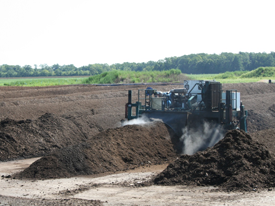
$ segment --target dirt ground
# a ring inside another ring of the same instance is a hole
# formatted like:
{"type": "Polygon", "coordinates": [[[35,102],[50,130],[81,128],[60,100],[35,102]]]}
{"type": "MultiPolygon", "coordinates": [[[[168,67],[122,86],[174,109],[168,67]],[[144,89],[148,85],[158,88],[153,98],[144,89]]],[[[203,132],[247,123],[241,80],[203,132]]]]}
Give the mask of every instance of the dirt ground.
{"type": "MultiPolygon", "coordinates": [[[[187,186],[183,185],[171,186],[160,186],[156,185],[145,187],[137,186],[163,171],[167,166],[164,161],[158,162],[150,161],[152,157],[147,150],[146,154],[141,151],[133,151],[131,158],[124,158],[120,165],[134,161],[133,155],[139,152],[141,157],[147,156],[147,164],[142,164],[144,160],[137,161],[133,171],[124,167],[118,171],[105,171],[105,173],[95,173],[91,176],[78,176],[67,178],[59,178],[47,180],[29,179],[13,179],[8,176],[27,168],[35,159],[25,159],[46,156],[72,145],[89,142],[91,147],[94,137],[103,133],[108,129],[120,126],[120,122],[124,117],[125,104],[127,100],[127,90],[132,89],[135,98],[138,89],[145,89],[147,86],[99,86],[75,85],[77,86],[66,86],[34,88],[14,87],[0,87],[0,106],[1,110],[0,117],[1,122],[0,127],[0,175],[2,175],[0,193],[0,205],[144,205],[234,205],[274,205],[274,189],[270,188],[255,192],[220,192],[217,187],[203,186],[187,186]]],[[[248,124],[248,129],[252,139],[261,143],[266,147],[273,157],[275,153],[274,140],[275,106],[275,84],[260,83],[232,84],[223,84],[223,89],[236,89],[241,92],[241,99],[249,113],[248,124]]],[[[182,88],[178,85],[161,85],[152,87],[162,91],[168,91],[174,88],[182,88]]],[[[139,138],[145,131],[131,131],[126,135],[136,134],[135,138],[139,138]]],[[[120,152],[117,145],[116,149],[110,147],[109,151],[120,152]]],[[[158,148],[158,141],[148,147],[158,148]]],[[[129,145],[120,143],[126,151],[129,145]]],[[[114,158],[109,158],[109,164],[114,164],[114,158]]],[[[158,137],[162,139],[170,135],[166,134],[158,137]]],[[[107,141],[114,142],[111,137],[114,133],[107,141]]],[[[118,138],[123,134],[118,132],[118,138]]],[[[105,155],[99,151],[95,153],[105,155]]],[[[79,174],[91,174],[89,173],[76,173],[79,174]]]]}

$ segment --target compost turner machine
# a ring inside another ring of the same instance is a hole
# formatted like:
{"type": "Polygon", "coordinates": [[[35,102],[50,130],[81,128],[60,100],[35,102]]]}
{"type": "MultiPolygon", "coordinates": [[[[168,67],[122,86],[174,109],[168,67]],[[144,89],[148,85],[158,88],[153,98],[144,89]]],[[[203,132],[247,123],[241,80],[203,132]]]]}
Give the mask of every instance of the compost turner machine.
{"type": "Polygon", "coordinates": [[[241,102],[240,97],[240,93],[235,90],[222,91],[222,83],[214,81],[192,80],[185,80],[182,89],[174,89],[168,92],[164,92],[158,91],[150,87],[142,90],[138,90],[138,101],[134,103],[132,101],[132,91],[128,90],[128,102],[125,106],[125,117],[129,120],[145,116],[152,120],[159,119],[169,126],[180,136],[184,127],[191,127],[202,121],[210,122],[215,124],[222,125],[225,130],[236,129],[241,129],[247,132],[247,112],[241,102]]]}

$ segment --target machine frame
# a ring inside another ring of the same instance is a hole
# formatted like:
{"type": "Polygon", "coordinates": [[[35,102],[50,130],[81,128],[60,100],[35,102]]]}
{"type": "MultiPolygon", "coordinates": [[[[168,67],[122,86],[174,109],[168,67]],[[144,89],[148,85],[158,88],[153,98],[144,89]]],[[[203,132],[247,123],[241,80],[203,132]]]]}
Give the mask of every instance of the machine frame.
{"type": "Polygon", "coordinates": [[[222,91],[222,83],[214,81],[192,80],[184,80],[184,88],[180,89],[174,89],[167,92],[160,92],[150,87],[142,90],[138,90],[138,100],[136,103],[132,103],[132,91],[128,90],[128,102],[125,106],[125,117],[129,120],[138,118],[144,115],[151,119],[161,119],[170,126],[179,134],[181,133],[183,127],[193,124],[192,119],[200,119],[222,125],[226,130],[235,129],[241,129],[247,132],[247,121],[246,119],[248,114],[240,100],[240,93],[235,90],[222,91]]]}

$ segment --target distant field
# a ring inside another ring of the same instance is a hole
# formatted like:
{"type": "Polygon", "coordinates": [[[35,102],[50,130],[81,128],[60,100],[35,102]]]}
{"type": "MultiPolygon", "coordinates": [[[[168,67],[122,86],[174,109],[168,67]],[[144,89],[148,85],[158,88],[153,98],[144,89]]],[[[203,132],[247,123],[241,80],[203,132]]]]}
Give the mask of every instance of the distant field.
{"type": "Polygon", "coordinates": [[[49,86],[64,85],[77,84],[81,84],[85,78],[86,79],[88,78],[86,77],[43,77],[45,78],[40,77],[36,77],[30,78],[31,77],[25,78],[20,77],[18,78],[0,78],[0,86],[49,86]]]}
{"type": "Polygon", "coordinates": [[[260,67],[252,71],[240,71],[228,72],[217,74],[182,74],[180,70],[176,69],[169,70],[165,71],[145,71],[141,72],[125,71],[118,71],[116,70],[88,77],[87,76],[75,77],[49,77],[19,78],[0,78],[0,86],[52,86],[61,85],[84,84],[92,84],[131,83],[154,83],[158,82],[177,83],[183,82],[184,79],[203,80],[214,80],[223,83],[239,83],[260,82],[258,81],[267,82],[271,79],[274,83],[275,75],[275,67],[260,67]]]}
{"type": "MultiPolygon", "coordinates": [[[[13,78],[7,79],[1,78],[0,81],[0,86],[53,86],[62,85],[81,84],[85,84],[84,81],[88,78],[86,77],[67,77],[65,78],[13,78]]],[[[200,75],[185,75],[191,79],[198,80],[214,80],[223,83],[243,83],[256,82],[266,80],[267,82],[270,78],[244,78],[238,79],[240,78],[234,79],[216,79],[212,77],[216,75],[214,74],[208,74],[204,75],[198,74],[200,75]]]]}
{"type": "Polygon", "coordinates": [[[218,75],[216,74],[200,74],[196,75],[185,75],[191,79],[196,80],[214,80],[223,83],[244,83],[257,82],[263,80],[269,80],[269,78],[230,78],[224,79],[216,78],[214,77],[218,75]]]}
{"type": "Polygon", "coordinates": [[[257,82],[259,81],[266,82],[271,79],[273,83],[274,82],[275,76],[275,67],[260,67],[256,69],[251,71],[236,71],[228,72],[217,74],[205,74],[191,75],[187,75],[188,77],[192,79],[205,80],[214,80],[218,81],[222,83],[240,83],[257,82]]]}
{"type": "Polygon", "coordinates": [[[223,83],[243,83],[260,82],[258,81],[264,82],[268,82],[271,78],[272,82],[275,82],[275,78],[273,77],[266,77],[248,78],[237,78],[237,77],[221,79],[223,78],[216,78],[214,77],[218,75],[216,74],[200,74],[196,75],[185,75],[191,79],[196,80],[214,80],[223,83]]]}
{"type": "Polygon", "coordinates": [[[217,74],[186,74],[186,76],[192,79],[197,80],[213,80],[214,78],[217,74]]]}

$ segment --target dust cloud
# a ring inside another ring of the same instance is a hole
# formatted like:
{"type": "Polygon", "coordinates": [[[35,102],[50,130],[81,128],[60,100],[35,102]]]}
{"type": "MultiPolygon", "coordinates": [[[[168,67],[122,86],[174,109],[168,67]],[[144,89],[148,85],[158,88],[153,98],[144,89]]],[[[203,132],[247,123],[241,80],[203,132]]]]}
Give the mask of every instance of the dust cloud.
{"type": "Polygon", "coordinates": [[[183,130],[183,134],[180,139],[183,143],[183,154],[193,155],[194,154],[198,151],[200,151],[204,150],[208,147],[212,147],[214,145],[224,137],[224,132],[221,125],[215,125],[208,122],[204,122],[201,126],[202,127],[190,128],[186,127],[181,130],[183,130]]]}
{"type": "Polygon", "coordinates": [[[170,117],[170,120],[168,117],[164,116],[156,118],[149,118],[144,115],[142,117],[135,119],[129,120],[122,122],[121,126],[132,125],[139,125],[144,126],[154,122],[159,121],[163,122],[171,128],[175,132],[178,134],[182,134],[179,140],[183,144],[180,144],[182,148],[181,153],[184,154],[192,155],[199,151],[205,150],[207,147],[211,147],[214,145],[224,137],[224,131],[221,125],[213,124],[208,122],[204,122],[197,127],[196,128],[192,127],[193,128],[186,127],[182,128],[178,127],[180,125],[170,124],[168,123],[180,121],[179,119],[170,117]],[[179,129],[182,133],[178,131],[179,129]]]}
{"type": "Polygon", "coordinates": [[[131,125],[145,125],[151,123],[150,119],[145,116],[142,116],[142,117],[135,119],[129,120],[125,120],[123,123],[122,121],[122,126],[131,125]]]}

